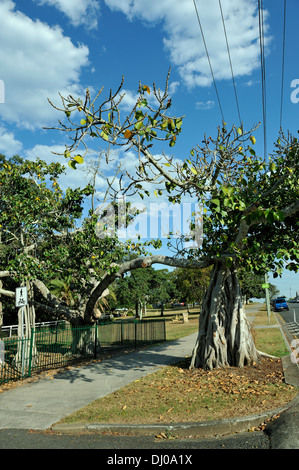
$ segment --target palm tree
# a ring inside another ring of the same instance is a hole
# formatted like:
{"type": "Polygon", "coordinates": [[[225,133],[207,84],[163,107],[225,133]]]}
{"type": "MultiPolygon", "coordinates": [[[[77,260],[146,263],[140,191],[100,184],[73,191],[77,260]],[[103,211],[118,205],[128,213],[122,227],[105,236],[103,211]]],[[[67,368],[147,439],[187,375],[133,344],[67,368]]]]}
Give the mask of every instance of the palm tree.
{"type": "Polygon", "coordinates": [[[69,276],[64,279],[58,279],[58,278],[51,281],[50,286],[50,291],[55,295],[62,300],[70,307],[75,307],[77,303],[77,300],[74,295],[71,289],[72,279],[73,281],[72,276],[69,276]]]}

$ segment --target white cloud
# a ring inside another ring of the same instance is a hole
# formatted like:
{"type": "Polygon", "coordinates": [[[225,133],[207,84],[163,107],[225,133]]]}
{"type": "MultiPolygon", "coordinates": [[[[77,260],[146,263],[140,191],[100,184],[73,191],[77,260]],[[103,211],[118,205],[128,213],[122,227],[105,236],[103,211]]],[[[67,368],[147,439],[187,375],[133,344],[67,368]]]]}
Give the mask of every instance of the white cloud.
{"type": "Polygon", "coordinates": [[[215,104],[215,102],[211,100],[209,100],[205,102],[197,102],[196,105],[196,109],[204,110],[208,110],[213,108],[215,104]]]}
{"type": "Polygon", "coordinates": [[[97,0],[34,0],[36,2],[40,5],[47,5],[55,7],[60,11],[66,15],[74,26],[84,25],[88,29],[92,29],[97,28],[98,24],[98,18],[100,7],[99,1],[97,0]]]}
{"type": "MultiPolygon", "coordinates": [[[[188,87],[212,85],[212,78],[193,2],[189,0],[168,0],[147,2],[146,0],[105,0],[106,4],[113,10],[123,12],[129,20],[139,19],[144,20],[152,24],[162,23],[165,32],[164,45],[169,54],[172,63],[176,65],[183,80],[188,87]]],[[[222,6],[235,76],[249,75],[260,65],[259,58],[260,53],[257,2],[253,0],[222,0],[222,6]]],[[[198,11],[215,77],[217,80],[231,79],[231,73],[218,0],[211,0],[207,2],[197,2],[198,11]]],[[[264,12],[265,25],[263,30],[268,31],[267,23],[268,13],[264,12]]],[[[269,41],[267,36],[264,44],[268,45],[269,41]]]]}
{"type": "Polygon", "coordinates": [[[21,127],[31,129],[53,122],[57,122],[57,113],[51,107],[47,101],[47,97],[59,104],[58,92],[77,95],[83,92],[79,83],[81,68],[88,65],[88,57],[89,51],[87,47],[83,45],[75,46],[69,38],[64,36],[62,30],[58,27],[53,28],[38,20],[34,21],[21,12],[15,10],[15,4],[10,0],[1,0],[0,5],[0,40],[1,46],[0,50],[1,78],[5,85],[5,103],[0,105],[0,115],[5,123],[10,122],[16,123],[21,127]]]}
{"type": "Polygon", "coordinates": [[[39,158],[49,164],[53,162],[58,162],[62,165],[66,167],[65,173],[59,179],[61,188],[65,190],[69,187],[74,189],[79,187],[84,188],[88,183],[86,173],[82,171],[86,164],[79,165],[76,170],[71,169],[68,165],[68,160],[61,155],[56,155],[65,151],[65,146],[61,145],[55,145],[51,146],[45,145],[37,145],[30,149],[27,149],[24,153],[24,158],[35,161],[39,158]]]}
{"type": "Polygon", "coordinates": [[[22,149],[22,143],[16,139],[13,133],[12,132],[8,132],[5,128],[0,126],[0,152],[8,158],[20,153],[22,149]]]}
{"type": "MultiPolygon", "coordinates": [[[[123,89],[122,89],[119,95],[119,97],[123,96],[123,97],[120,104],[120,109],[125,112],[129,112],[133,109],[136,104],[138,99],[140,98],[140,94],[137,92],[131,90],[123,89]]],[[[154,106],[157,105],[157,101],[151,89],[150,95],[146,92],[144,93],[144,97],[147,101],[150,106],[154,106]]]]}
{"type": "Polygon", "coordinates": [[[171,96],[176,93],[176,92],[180,85],[180,82],[176,81],[175,81],[171,83],[170,83],[169,87],[169,91],[170,95],[171,96]]]}

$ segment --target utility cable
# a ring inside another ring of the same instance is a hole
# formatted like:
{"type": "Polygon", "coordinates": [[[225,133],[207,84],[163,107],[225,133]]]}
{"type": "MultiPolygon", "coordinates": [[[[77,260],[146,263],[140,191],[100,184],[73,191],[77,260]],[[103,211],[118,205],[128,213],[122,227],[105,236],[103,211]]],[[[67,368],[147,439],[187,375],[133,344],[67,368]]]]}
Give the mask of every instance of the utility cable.
{"type": "Polygon", "coordinates": [[[207,47],[203,30],[200,19],[198,9],[196,4],[196,0],[193,0],[194,5],[197,17],[198,23],[200,28],[203,41],[207,57],[208,60],[211,73],[216,94],[220,110],[223,122],[225,121],[223,112],[221,104],[217,87],[213,71],[211,63],[210,58],[207,47]]]}
{"type": "Polygon", "coordinates": [[[225,36],[227,49],[229,60],[231,71],[233,84],[236,101],[237,108],[240,124],[241,126],[242,124],[242,122],[240,110],[239,106],[237,93],[236,86],[233,69],[229,45],[226,28],[225,23],[222,6],[221,1],[222,0],[219,0],[219,4],[221,15],[224,32],[225,36]]]}
{"type": "Polygon", "coordinates": [[[264,44],[264,32],[263,9],[263,0],[258,0],[259,20],[259,32],[260,46],[261,64],[262,86],[262,95],[263,117],[264,139],[264,159],[266,159],[267,151],[267,133],[266,110],[266,84],[265,67],[264,44]]]}
{"type": "Polygon", "coordinates": [[[282,129],[282,125],[283,105],[283,101],[284,81],[284,74],[285,54],[285,46],[286,26],[286,0],[284,0],[284,11],[283,30],[283,47],[282,66],[282,75],[281,94],[281,98],[280,117],[280,129],[282,129]]]}

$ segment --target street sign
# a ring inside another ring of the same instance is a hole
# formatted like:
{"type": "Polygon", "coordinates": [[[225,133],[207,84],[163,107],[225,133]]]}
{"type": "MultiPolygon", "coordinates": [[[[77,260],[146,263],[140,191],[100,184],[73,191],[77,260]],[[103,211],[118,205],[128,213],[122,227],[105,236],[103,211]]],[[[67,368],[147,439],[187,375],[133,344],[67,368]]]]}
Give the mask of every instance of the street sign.
{"type": "Polygon", "coordinates": [[[263,285],[262,283],[262,288],[267,289],[269,289],[270,286],[269,283],[264,283],[263,285]]]}
{"type": "Polygon", "coordinates": [[[22,307],[26,306],[28,302],[27,293],[27,287],[18,287],[20,288],[16,288],[16,307],[22,307]]]}

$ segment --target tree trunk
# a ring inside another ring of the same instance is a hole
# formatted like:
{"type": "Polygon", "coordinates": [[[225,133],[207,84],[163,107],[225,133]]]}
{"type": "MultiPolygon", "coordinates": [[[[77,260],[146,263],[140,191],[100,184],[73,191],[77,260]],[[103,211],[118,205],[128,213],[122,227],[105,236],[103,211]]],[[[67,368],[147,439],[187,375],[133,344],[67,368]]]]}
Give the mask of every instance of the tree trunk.
{"type": "Polygon", "coordinates": [[[98,337],[97,332],[98,327],[97,324],[91,325],[79,327],[72,327],[72,338],[71,353],[68,354],[76,356],[85,356],[83,357],[93,356],[101,351],[100,341],[98,337]]]}
{"type": "Polygon", "coordinates": [[[229,269],[224,261],[216,263],[213,269],[209,286],[203,300],[202,306],[199,319],[199,330],[198,337],[193,352],[190,368],[198,368],[211,369],[219,367],[235,366],[240,367],[251,364],[258,361],[258,355],[251,332],[251,328],[246,316],[242,303],[242,299],[240,287],[237,275],[237,268],[233,264],[229,269]]]}

